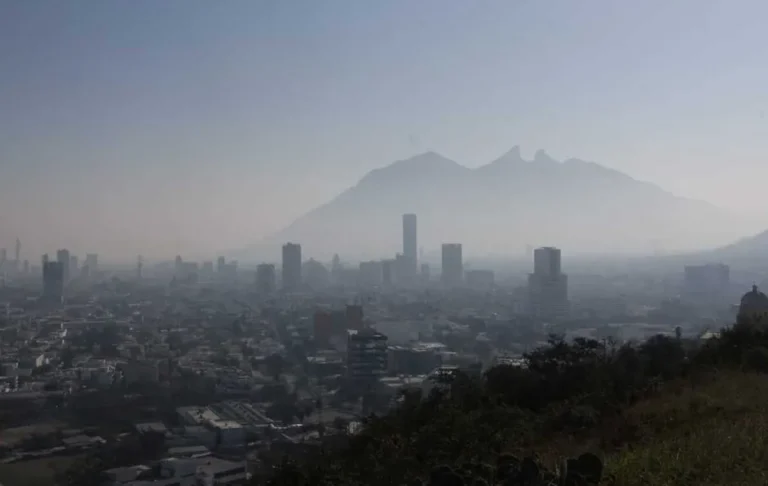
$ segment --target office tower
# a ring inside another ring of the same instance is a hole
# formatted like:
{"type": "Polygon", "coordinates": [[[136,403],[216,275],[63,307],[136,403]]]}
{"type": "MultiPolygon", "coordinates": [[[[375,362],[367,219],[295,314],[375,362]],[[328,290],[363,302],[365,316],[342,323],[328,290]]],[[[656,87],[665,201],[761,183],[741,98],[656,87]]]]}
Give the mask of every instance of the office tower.
{"type": "Polygon", "coordinates": [[[442,272],[441,279],[444,285],[449,286],[457,286],[461,284],[463,276],[462,244],[442,244],[442,272]]]}
{"type": "Polygon", "coordinates": [[[68,282],[70,278],[70,252],[65,249],[59,249],[57,252],[57,261],[62,264],[64,283],[68,282]]]}
{"type": "Polygon", "coordinates": [[[96,275],[98,272],[98,254],[86,254],[85,265],[87,265],[88,269],[87,273],[91,275],[96,275]]]}
{"type": "Polygon", "coordinates": [[[542,247],[534,250],[534,272],[530,274],[528,279],[529,303],[531,314],[542,317],[559,317],[567,314],[568,310],[567,276],[561,272],[561,250],[551,247],[542,247]]]}
{"type": "Polygon", "coordinates": [[[538,248],[534,251],[534,273],[538,275],[555,276],[560,274],[561,270],[561,250],[553,247],[544,247],[538,248]]]}
{"type": "Polygon", "coordinates": [[[7,257],[7,250],[4,248],[0,248],[0,269],[3,267],[6,261],[7,257]]]}
{"type": "Polygon", "coordinates": [[[383,281],[383,266],[381,261],[368,261],[366,262],[360,262],[358,274],[358,285],[362,287],[374,287],[382,285],[383,281]]]}
{"type": "Polygon", "coordinates": [[[28,260],[24,260],[23,263],[23,272],[25,275],[29,273],[30,269],[30,265],[28,260]]]}
{"type": "Polygon", "coordinates": [[[217,273],[223,274],[226,270],[226,262],[225,257],[221,256],[217,258],[217,273]]]}
{"type": "Polygon", "coordinates": [[[388,360],[387,337],[371,329],[364,329],[360,330],[350,329],[347,333],[347,371],[350,378],[364,382],[374,382],[386,373],[388,360]]]}
{"type": "Polygon", "coordinates": [[[48,254],[44,254],[41,258],[41,260],[43,267],[47,262],[48,264],[49,258],[48,254]]]}
{"type": "Polygon", "coordinates": [[[412,278],[416,276],[418,267],[417,242],[417,216],[414,214],[403,214],[402,219],[403,255],[407,261],[406,274],[407,278],[412,278]]]}
{"type": "Polygon", "coordinates": [[[257,266],[256,275],[256,282],[257,292],[264,294],[268,294],[273,293],[276,289],[276,276],[275,265],[263,263],[257,266]]]}
{"type": "Polygon", "coordinates": [[[15,245],[15,260],[16,262],[20,262],[21,248],[21,243],[19,239],[17,237],[15,245]]]}
{"type": "Polygon", "coordinates": [[[55,262],[47,261],[47,256],[44,257],[43,270],[43,297],[53,302],[55,301],[60,302],[63,296],[64,278],[64,266],[63,262],[57,261],[55,262]]]}
{"type": "Polygon", "coordinates": [[[289,242],[282,246],[282,288],[286,290],[299,290],[302,280],[302,266],[301,245],[289,242]]]}
{"type": "Polygon", "coordinates": [[[704,265],[690,265],[684,267],[684,273],[683,296],[687,301],[698,304],[715,304],[727,297],[730,287],[730,269],[728,265],[722,264],[706,264],[704,265]]]}

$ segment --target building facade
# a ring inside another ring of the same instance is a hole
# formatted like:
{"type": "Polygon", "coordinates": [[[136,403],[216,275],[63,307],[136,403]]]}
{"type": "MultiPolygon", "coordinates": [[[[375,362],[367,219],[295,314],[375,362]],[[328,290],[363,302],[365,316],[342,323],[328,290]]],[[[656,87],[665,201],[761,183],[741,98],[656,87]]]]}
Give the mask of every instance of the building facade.
{"type": "Polygon", "coordinates": [[[43,297],[52,301],[61,301],[63,296],[64,284],[64,268],[61,262],[48,261],[47,258],[44,258],[43,265],[43,297]]]}
{"type": "Polygon", "coordinates": [[[258,265],[256,271],[256,282],[257,292],[264,294],[270,294],[276,290],[276,274],[275,265],[263,263],[258,265]]]}
{"type": "Polygon", "coordinates": [[[442,259],[442,275],[441,279],[444,285],[449,286],[457,286],[461,284],[463,279],[463,266],[462,245],[455,243],[442,244],[442,249],[441,253],[442,259]]]}
{"type": "Polygon", "coordinates": [[[359,330],[351,329],[346,332],[348,337],[347,346],[347,366],[348,376],[354,380],[367,381],[375,381],[386,373],[388,368],[388,349],[386,336],[371,329],[365,329],[359,330]]]}
{"type": "Polygon", "coordinates": [[[417,216],[411,213],[402,215],[403,249],[402,254],[406,261],[404,272],[407,278],[413,278],[417,275],[418,263],[417,246],[418,248],[417,233],[417,216]]]}
{"type": "Polygon", "coordinates": [[[301,245],[289,242],[282,246],[282,288],[285,290],[298,290],[302,282],[302,262],[301,245]]]}
{"type": "Polygon", "coordinates": [[[568,300],[567,276],[561,272],[561,250],[553,247],[543,247],[534,250],[534,272],[530,274],[528,279],[529,309],[531,314],[541,317],[561,317],[567,315],[569,309],[568,300]]]}

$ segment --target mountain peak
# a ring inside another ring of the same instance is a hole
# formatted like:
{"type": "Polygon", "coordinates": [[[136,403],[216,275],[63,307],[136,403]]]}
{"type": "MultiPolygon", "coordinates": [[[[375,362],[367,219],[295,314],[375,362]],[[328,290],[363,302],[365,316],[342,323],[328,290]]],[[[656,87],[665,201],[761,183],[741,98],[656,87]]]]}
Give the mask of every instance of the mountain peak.
{"type": "Polygon", "coordinates": [[[416,168],[424,170],[447,170],[454,169],[457,167],[464,167],[456,162],[445,157],[440,154],[433,151],[428,151],[403,160],[400,160],[384,168],[385,169],[398,167],[400,168],[407,167],[412,170],[416,169],[416,168]]]}
{"type": "Polygon", "coordinates": [[[453,174],[459,171],[469,170],[456,162],[445,157],[433,151],[428,151],[409,158],[397,161],[387,166],[375,169],[363,177],[360,182],[370,183],[371,181],[390,180],[399,180],[424,177],[430,177],[442,175],[453,174]]]}
{"type": "Polygon", "coordinates": [[[546,163],[553,164],[558,162],[550,156],[544,149],[540,149],[535,152],[534,158],[534,162],[539,163],[546,163]]]}
{"type": "Polygon", "coordinates": [[[479,168],[480,172],[503,170],[507,167],[525,163],[526,162],[522,157],[519,144],[515,146],[495,160],[486,165],[479,168]]]}
{"type": "Polygon", "coordinates": [[[494,162],[517,163],[524,162],[524,159],[522,158],[520,146],[516,145],[510,149],[510,150],[500,157],[494,162]]]}

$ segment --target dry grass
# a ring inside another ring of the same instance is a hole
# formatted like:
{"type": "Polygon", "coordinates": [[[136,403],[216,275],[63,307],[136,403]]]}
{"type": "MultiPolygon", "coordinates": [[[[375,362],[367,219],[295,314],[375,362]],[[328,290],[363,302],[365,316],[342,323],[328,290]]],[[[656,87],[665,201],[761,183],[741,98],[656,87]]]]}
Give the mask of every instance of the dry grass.
{"type": "Polygon", "coordinates": [[[67,424],[63,422],[55,421],[51,421],[47,422],[43,422],[31,425],[4,429],[0,430],[0,444],[6,444],[12,446],[34,435],[44,435],[54,433],[56,430],[65,428],[67,424]]]}
{"type": "Polygon", "coordinates": [[[695,389],[683,388],[663,396],[640,403],[625,414],[623,421],[633,432],[633,440],[623,450],[607,455],[607,471],[614,476],[616,485],[626,486],[643,485],[666,486],[694,484],[699,485],[768,485],[768,375],[729,373],[720,376],[713,382],[695,389]]]}
{"type": "Polygon", "coordinates": [[[85,456],[81,455],[63,456],[51,457],[28,461],[0,465],[0,484],[11,486],[19,485],[28,486],[53,486],[55,477],[58,472],[62,472],[77,460],[85,456]]]}

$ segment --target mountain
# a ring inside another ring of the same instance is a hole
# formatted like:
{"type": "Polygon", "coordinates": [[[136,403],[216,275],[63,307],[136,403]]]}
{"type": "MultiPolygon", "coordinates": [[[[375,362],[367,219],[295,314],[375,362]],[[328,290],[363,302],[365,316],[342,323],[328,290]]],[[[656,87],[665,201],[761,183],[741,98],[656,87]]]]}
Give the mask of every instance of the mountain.
{"type": "Polygon", "coordinates": [[[713,258],[717,258],[723,261],[742,261],[747,262],[754,261],[768,261],[768,229],[758,234],[748,237],[739,239],[733,243],[718,248],[710,252],[713,258]]]}
{"type": "Polygon", "coordinates": [[[744,227],[736,216],[705,202],[678,197],[650,183],[638,181],[627,175],[592,162],[575,159],[557,161],[540,149],[530,161],[523,159],[518,146],[487,165],[472,170],[432,151],[371,171],[356,184],[325,204],[305,214],[283,230],[250,249],[250,253],[269,248],[272,255],[278,255],[280,244],[287,241],[301,242],[305,255],[325,259],[336,253],[349,258],[380,258],[392,255],[401,248],[401,214],[411,212],[418,215],[419,246],[429,250],[438,248],[443,241],[464,243],[465,254],[523,254],[526,245],[556,245],[569,252],[649,253],[654,250],[687,250],[709,248],[731,241],[744,232],[744,227]]]}

